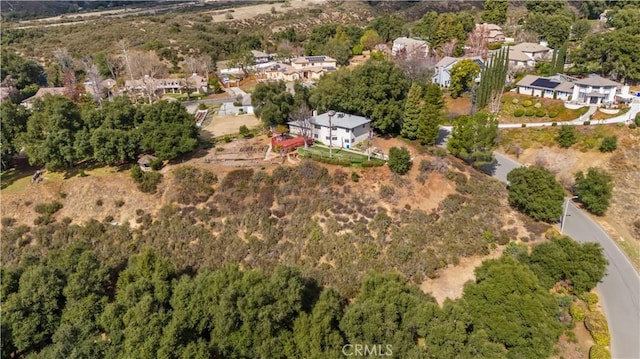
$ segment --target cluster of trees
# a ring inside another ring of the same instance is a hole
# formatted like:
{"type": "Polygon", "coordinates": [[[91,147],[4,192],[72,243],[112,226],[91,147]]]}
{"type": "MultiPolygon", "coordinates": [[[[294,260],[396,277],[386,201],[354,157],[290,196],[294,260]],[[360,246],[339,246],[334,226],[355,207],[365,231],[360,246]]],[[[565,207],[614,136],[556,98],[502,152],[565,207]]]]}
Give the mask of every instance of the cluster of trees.
{"type": "Polygon", "coordinates": [[[411,29],[411,35],[428,41],[430,49],[437,51],[450,56],[461,56],[464,52],[463,48],[468,35],[471,32],[475,29],[475,20],[473,15],[469,12],[445,13],[438,14],[436,11],[427,12],[411,29]]]}
{"type": "Polygon", "coordinates": [[[151,105],[135,106],[125,97],[117,98],[98,107],[91,103],[78,104],[63,96],[48,96],[35,102],[31,111],[24,110],[20,105],[4,102],[0,107],[3,115],[2,138],[3,163],[8,165],[11,158],[17,150],[23,147],[29,158],[30,163],[42,165],[51,170],[62,170],[70,168],[79,161],[93,159],[103,164],[112,165],[132,160],[141,153],[151,153],[164,160],[172,159],[194,150],[197,145],[197,137],[198,131],[193,118],[179,103],[158,102],[151,105]]]}
{"type": "Polygon", "coordinates": [[[508,49],[505,48],[495,53],[483,68],[480,74],[480,82],[475,93],[474,106],[477,108],[483,108],[489,104],[489,112],[493,114],[497,113],[501,105],[502,96],[507,77],[508,69],[508,49]]]}
{"type": "Polygon", "coordinates": [[[566,237],[537,246],[530,255],[520,253],[517,260],[508,255],[484,262],[475,272],[475,281],[466,284],[461,299],[445,301],[442,306],[396,273],[370,274],[364,278],[354,298],[346,298],[330,287],[321,287],[317,279],[303,276],[296,268],[280,266],[269,272],[241,270],[234,266],[188,274],[176,270],[167,258],[147,249],[116,265],[102,261],[89,246],[79,243],[44,257],[25,258],[19,266],[2,267],[2,357],[36,356],[46,358],[75,357],[196,358],[229,357],[335,357],[343,355],[343,346],[350,343],[382,344],[396,357],[486,357],[497,358],[548,357],[565,326],[558,319],[566,309],[548,289],[560,280],[571,283],[576,293],[590,290],[603,277],[606,260],[597,244],[578,245],[566,237]]]}
{"type": "Polygon", "coordinates": [[[371,119],[373,128],[382,134],[395,134],[400,132],[406,95],[410,87],[410,83],[403,71],[392,63],[387,61],[370,60],[364,64],[352,70],[347,68],[340,69],[336,73],[324,76],[319,81],[316,88],[312,92],[309,98],[310,105],[320,112],[331,110],[360,115],[371,119]]]}
{"type": "Polygon", "coordinates": [[[9,88],[8,100],[18,104],[22,99],[27,98],[35,94],[39,87],[47,84],[47,76],[42,66],[33,60],[28,60],[17,54],[12,52],[4,45],[0,52],[2,66],[0,68],[0,81],[3,87],[9,88]]]}
{"type": "Polygon", "coordinates": [[[414,82],[408,92],[404,108],[402,127],[400,133],[402,136],[412,140],[418,139],[422,145],[434,145],[439,135],[439,127],[444,119],[443,108],[444,110],[444,101],[442,91],[438,85],[432,83],[428,84],[424,90],[417,82],[414,82]]]}
{"type": "MultiPolygon", "coordinates": [[[[534,166],[532,167],[523,167],[512,170],[507,176],[509,183],[509,201],[513,206],[536,220],[553,223],[558,221],[562,215],[562,208],[565,194],[561,185],[555,178],[553,173],[541,167],[534,166]]],[[[575,184],[572,189],[574,195],[578,196],[579,200],[587,210],[597,215],[603,215],[609,207],[611,202],[613,186],[612,176],[605,171],[591,166],[585,175],[581,170],[575,174],[575,184]]]]}
{"type": "Polygon", "coordinates": [[[569,9],[568,4],[564,1],[555,1],[527,0],[525,5],[529,13],[526,19],[526,28],[540,35],[541,38],[546,40],[551,48],[557,49],[567,42],[571,33],[571,26],[575,18],[575,14],[569,9]]]}
{"type": "MultiPolygon", "coordinates": [[[[569,53],[574,65],[571,71],[580,74],[597,73],[603,76],[611,76],[620,82],[633,81],[640,81],[640,65],[637,60],[640,56],[640,48],[633,45],[640,41],[640,10],[637,5],[629,2],[620,1],[612,4],[605,4],[609,7],[613,7],[613,11],[607,13],[609,26],[615,27],[615,31],[587,35],[579,47],[569,53]]],[[[593,1],[592,3],[606,3],[603,1],[593,1]]]]}

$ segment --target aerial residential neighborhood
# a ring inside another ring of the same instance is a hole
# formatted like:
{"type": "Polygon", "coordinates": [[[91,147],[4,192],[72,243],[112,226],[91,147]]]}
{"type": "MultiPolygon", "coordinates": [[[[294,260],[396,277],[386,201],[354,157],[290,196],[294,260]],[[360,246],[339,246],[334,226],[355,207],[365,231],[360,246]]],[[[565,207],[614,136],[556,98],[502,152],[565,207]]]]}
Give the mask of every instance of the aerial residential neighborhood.
{"type": "Polygon", "coordinates": [[[332,358],[355,357],[433,358],[640,358],[640,6],[633,1],[566,0],[396,1],[279,0],[275,1],[7,1],[1,3],[0,85],[0,317],[2,358],[332,358]]]}

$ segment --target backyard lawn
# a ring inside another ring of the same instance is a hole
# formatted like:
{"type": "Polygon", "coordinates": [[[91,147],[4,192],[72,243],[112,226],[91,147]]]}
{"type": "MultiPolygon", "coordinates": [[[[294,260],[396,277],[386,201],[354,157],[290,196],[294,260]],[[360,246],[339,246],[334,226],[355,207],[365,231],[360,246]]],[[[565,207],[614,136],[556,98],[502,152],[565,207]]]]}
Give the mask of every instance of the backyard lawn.
{"type": "MultiPolygon", "coordinates": [[[[352,164],[361,164],[365,162],[380,162],[381,165],[384,161],[374,158],[369,161],[367,156],[338,148],[332,148],[332,158],[349,162],[352,164]]],[[[323,146],[315,145],[304,149],[306,148],[298,148],[298,153],[303,157],[309,157],[314,159],[329,160],[330,156],[329,148],[323,146]]]]}

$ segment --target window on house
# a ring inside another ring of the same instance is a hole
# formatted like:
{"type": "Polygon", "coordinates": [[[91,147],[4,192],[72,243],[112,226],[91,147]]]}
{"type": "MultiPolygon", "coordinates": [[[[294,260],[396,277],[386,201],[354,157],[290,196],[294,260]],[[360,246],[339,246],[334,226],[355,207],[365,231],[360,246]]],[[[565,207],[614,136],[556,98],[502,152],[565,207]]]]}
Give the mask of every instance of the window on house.
{"type": "Polygon", "coordinates": [[[334,126],[333,125],[332,130],[336,131],[334,130],[337,130],[337,128],[338,127],[334,126]]]}
{"type": "Polygon", "coordinates": [[[365,124],[361,126],[363,127],[361,128],[365,128],[366,124],[365,124]]]}
{"type": "Polygon", "coordinates": [[[325,139],[328,140],[329,140],[329,136],[326,136],[325,139]]]}
{"type": "Polygon", "coordinates": [[[318,134],[314,134],[314,138],[317,138],[315,139],[319,138],[318,134]]]}
{"type": "Polygon", "coordinates": [[[319,125],[314,125],[315,129],[321,129],[321,126],[319,125]]]}
{"type": "Polygon", "coordinates": [[[350,140],[349,139],[345,139],[344,142],[346,143],[350,143],[350,140]]]}
{"type": "Polygon", "coordinates": [[[345,129],[346,134],[347,133],[350,133],[350,129],[345,129]]]}

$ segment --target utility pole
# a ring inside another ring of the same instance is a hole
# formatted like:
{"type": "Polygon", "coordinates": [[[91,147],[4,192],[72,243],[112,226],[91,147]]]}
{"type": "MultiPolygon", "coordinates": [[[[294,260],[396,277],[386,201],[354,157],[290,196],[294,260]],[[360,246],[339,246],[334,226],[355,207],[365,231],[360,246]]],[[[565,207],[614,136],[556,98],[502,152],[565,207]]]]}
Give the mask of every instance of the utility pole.
{"type": "Polygon", "coordinates": [[[332,118],[335,114],[336,113],[334,110],[330,110],[327,114],[329,118],[329,139],[330,143],[329,144],[330,158],[332,158],[332,118]]]}

